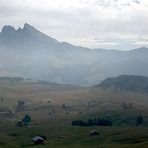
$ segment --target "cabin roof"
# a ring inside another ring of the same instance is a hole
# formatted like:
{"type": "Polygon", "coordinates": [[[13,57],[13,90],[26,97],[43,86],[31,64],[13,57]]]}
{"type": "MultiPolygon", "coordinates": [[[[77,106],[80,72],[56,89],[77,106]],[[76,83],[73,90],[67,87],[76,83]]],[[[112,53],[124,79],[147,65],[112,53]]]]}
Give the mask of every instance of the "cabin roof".
{"type": "Polygon", "coordinates": [[[32,138],[33,141],[37,141],[40,140],[44,141],[44,139],[43,138],[39,136],[36,136],[32,138]]]}

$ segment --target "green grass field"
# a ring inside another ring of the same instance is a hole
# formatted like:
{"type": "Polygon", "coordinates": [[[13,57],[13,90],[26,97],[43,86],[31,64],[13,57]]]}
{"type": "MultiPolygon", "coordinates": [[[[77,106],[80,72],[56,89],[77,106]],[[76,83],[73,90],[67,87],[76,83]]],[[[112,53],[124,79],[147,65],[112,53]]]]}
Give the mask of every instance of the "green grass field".
{"type": "Polygon", "coordinates": [[[0,148],[44,148],[148,148],[148,95],[138,93],[136,94],[128,92],[120,92],[106,91],[94,88],[88,88],[60,85],[48,85],[40,84],[30,81],[21,81],[13,82],[0,80],[0,85],[0,138],[0,148]],[[113,127],[101,127],[97,126],[87,127],[75,127],[71,125],[71,121],[79,119],[87,120],[90,118],[110,118],[113,122],[113,127]],[[32,120],[28,127],[17,127],[17,122],[22,120],[25,114],[30,114],[32,120]],[[35,145],[32,141],[32,137],[37,135],[44,135],[47,137],[47,141],[42,145],[35,145]],[[25,110],[17,113],[15,113],[16,104],[18,100],[24,100],[26,106],[25,110]],[[136,117],[142,115],[144,119],[144,123],[142,127],[136,127],[136,117]],[[88,133],[92,130],[96,130],[101,134],[91,137],[88,133]],[[123,103],[132,103],[132,108],[123,109],[123,103]],[[8,113],[8,109],[11,109],[12,113],[8,113]],[[63,103],[65,107],[63,109],[63,103]],[[62,136],[64,138],[58,138],[62,136]]]}
{"type": "Polygon", "coordinates": [[[40,148],[44,147],[46,148],[51,147],[60,148],[72,148],[76,147],[83,148],[87,147],[88,148],[95,148],[102,147],[106,148],[109,147],[113,148],[124,147],[124,148],[129,147],[127,148],[136,147],[134,148],[143,147],[147,147],[148,141],[147,143],[148,137],[148,128],[123,127],[84,127],[75,127],[67,126],[65,127],[61,126],[55,127],[57,126],[50,126],[46,125],[44,126],[30,127],[26,127],[15,129],[17,128],[6,129],[5,134],[1,133],[1,137],[0,144],[2,148],[17,147],[36,147],[40,148]],[[45,144],[43,145],[34,145],[31,139],[34,135],[39,134],[39,133],[47,136],[48,138],[45,144]],[[100,135],[96,136],[93,137],[89,136],[89,131],[93,129],[95,129],[99,131],[100,135]],[[58,137],[62,135],[65,139],[59,139],[58,137]]]}

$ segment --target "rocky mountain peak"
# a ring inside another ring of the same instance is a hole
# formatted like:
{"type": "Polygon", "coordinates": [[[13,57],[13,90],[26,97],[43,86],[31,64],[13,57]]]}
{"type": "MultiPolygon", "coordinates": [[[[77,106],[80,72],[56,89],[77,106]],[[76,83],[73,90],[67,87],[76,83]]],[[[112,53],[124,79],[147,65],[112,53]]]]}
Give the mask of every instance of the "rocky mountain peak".
{"type": "Polygon", "coordinates": [[[9,25],[5,25],[2,29],[1,34],[4,34],[2,35],[7,34],[9,35],[15,32],[16,31],[15,28],[9,25]]]}

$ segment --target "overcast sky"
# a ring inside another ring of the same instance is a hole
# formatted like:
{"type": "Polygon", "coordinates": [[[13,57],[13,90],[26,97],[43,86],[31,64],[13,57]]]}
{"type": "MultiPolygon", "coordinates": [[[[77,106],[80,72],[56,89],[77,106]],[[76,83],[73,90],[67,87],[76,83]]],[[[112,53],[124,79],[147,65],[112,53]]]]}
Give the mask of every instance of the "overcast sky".
{"type": "Polygon", "coordinates": [[[148,0],[0,0],[0,29],[5,25],[11,25],[15,27],[15,28],[22,27],[25,21],[39,30],[60,41],[66,41],[71,43],[77,45],[94,48],[101,48],[112,49],[127,50],[144,46],[148,47],[148,0]]]}

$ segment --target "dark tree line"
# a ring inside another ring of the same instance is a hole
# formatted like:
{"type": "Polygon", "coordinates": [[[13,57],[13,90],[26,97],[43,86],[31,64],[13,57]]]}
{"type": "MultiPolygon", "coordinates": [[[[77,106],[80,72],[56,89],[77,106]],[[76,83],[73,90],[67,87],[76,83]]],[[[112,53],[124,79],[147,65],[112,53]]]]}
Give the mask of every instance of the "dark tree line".
{"type": "Polygon", "coordinates": [[[99,119],[94,118],[96,119],[88,119],[88,121],[76,120],[72,121],[72,125],[75,126],[95,126],[93,125],[100,126],[112,126],[113,124],[111,120],[107,119],[103,119],[97,118],[99,119]]]}
{"type": "Polygon", "coordinates": [[[22,77],[0,77],[0,80],[4,80],[13,81],[20,81],[25,79],[22,77]]]}
{"type": "Polygon", "coordinates": [[[116,90],[125,91],[137,92],[138,91],[146,93],[148,93],[148,77],[141,76],[127,75],[121,75],[117,77],[108,78],[103,81],[98,85],[94,86],[96,87],[100,87],[104,89],[113,88],[116,90]]]}

